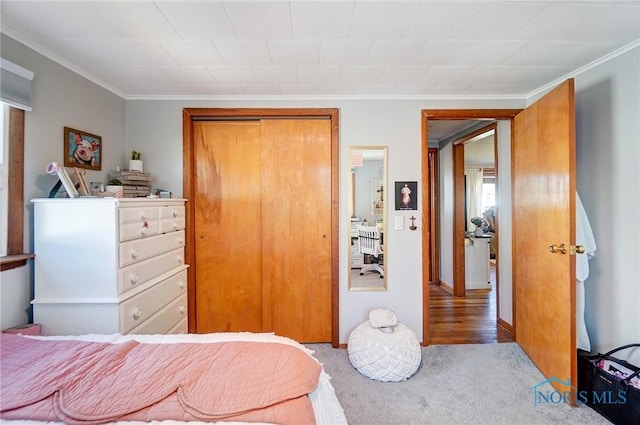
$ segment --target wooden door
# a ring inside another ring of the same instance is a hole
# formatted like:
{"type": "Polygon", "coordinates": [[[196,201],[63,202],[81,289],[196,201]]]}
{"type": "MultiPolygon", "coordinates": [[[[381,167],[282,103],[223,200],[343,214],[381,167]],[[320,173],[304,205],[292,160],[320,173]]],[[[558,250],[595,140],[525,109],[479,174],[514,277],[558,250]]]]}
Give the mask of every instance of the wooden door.
{"type": "Polygon", "coordinates": [[[195,237],[196,301],[197,332],[249,331],[262,332],[262,287],[261,184],[260,121],[217,122],[213,121],[198,121],[194,123],[195,191],[195,237]]]}
{"type": "MultiPolygon", "coordinates": [[[[565,382],[569,377],[573,386],[577,388],[575,314],[575,257],[570,254],[570,245],[575,243],[575,159],[574,92],[573,80],[569,79],[515,117],[512,156],[513,204],[513,268],[514,272],[516,341],[547,378],[555,377],[565,382]],[[550,252],[550,245],[566,245],[566,254],[550,252]]],[[[566,387],[553,383],[559,391],[569,391],[566,387]]]]}
{"type": "Polygon", "coordinates": [[[288,336],[302,342],[315,342],[330,341],[331,336],[331,123],[329,119],[273,119],[262,121],[262,228],[264,256],[263,263],[264,330],[288,336]]]}
{"type": "Polygon", "coordinates": [[[327,119],[265,119],[253,121],[198,121],[194,122],[195,176],[195,230],[196,314],[197,332],[239,331],[272,332],[304,342],[326,342],[332,339],[331,293],[332,287],[332,207],[332,158],[331,121],[327,119]]]}

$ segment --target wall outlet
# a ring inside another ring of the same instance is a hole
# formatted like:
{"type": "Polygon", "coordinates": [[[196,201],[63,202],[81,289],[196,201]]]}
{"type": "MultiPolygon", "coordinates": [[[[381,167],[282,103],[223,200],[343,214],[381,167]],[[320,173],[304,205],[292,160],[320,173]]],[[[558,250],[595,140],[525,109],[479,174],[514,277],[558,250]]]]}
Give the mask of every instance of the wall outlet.
{"type": "Polygon", "coordinates": [[[404,230],[404,217],[402,216],[395,216],[394,229],[397,230],[404,230]]]}

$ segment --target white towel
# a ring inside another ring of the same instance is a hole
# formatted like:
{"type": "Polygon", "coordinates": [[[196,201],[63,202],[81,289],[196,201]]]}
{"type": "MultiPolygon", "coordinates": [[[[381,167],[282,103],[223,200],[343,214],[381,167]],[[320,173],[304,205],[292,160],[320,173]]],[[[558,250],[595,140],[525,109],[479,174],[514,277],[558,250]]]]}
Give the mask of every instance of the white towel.
{"type": "Polygon", "coordinates": [[[589,220],[580,198],[576,191],[576,245],[582,245],[585,249],[585,254],[576,254],[576,279],[583,282],[589,277],[589,267],[588,260],[594,256],[597,248],[589,220]]]}
{"type": "Polygon", "coordinates": [[[372,328],[385,328],[397,326],[398,322],[397,317],[393,311],[385,309],[375,309],[370,311],[369,316],[369,323],[372,328]]]}
{"type": "Polygon", "coordinates": [[[585,303],[585,294],[584,283],[589,275],[589,267],[588,260],[594,256],[597,248],[588,217],[579,196],[576,191],[576,245],[580,245],[584,246],[585,250],[584,254],[576,254],[576,278],[577,282],[576,293],[576,306],[577,348],[587,351],[591,351],[590,339],[586,328],[586,324],[584,319],[585,303]]]}

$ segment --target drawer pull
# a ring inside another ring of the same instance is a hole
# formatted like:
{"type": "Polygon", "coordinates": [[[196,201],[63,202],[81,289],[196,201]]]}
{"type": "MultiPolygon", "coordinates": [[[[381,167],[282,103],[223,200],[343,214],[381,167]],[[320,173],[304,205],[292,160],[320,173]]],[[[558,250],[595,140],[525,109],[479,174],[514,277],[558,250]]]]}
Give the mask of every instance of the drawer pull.
{"type": "Polygon", "coordinates": [[[145,212],[147,211],[143,211],[140,213],[140,217],[142,220],[146,220],[148,217],[147,213],[145,212]]]}
{"type": "Polygon", "coordinates": [[[178,255],[177,258],[178,263],[182,264],[184,260],[184,257],[182,255],[178,255]]]}
{"type": "Polygon", "coordinates": [[[135,308],[133,312],[133,318],[137,320],[138,319],[140,318],[142,314],[142,310],[139,308],[135,308]]]}
{"type": "Polygon", "coordinates": [[[185,287],[185,283],[182,279],[180,282],[179,280],[179,287],[180,289],[184,289],[185,287]]]}
{"type": "Polygon", "coordinates": [[[179,225],[177,222],[173,222],[172,225],[173,229],[178,229],[179,225]]]}
{"type": "Polygon", "coordinates": [[[173,209],[172,213],[173,217],[178,217],[178,211],[175,209],[173,209]]]}
{"type": "Polygon", "coordinates": [[[138,277],[136,273],[132,273],[130,277],[130,281],[132,284],[136,284],[138,281],[138,277]]]}
{"type": "Polygon", "coordinates": [[[137,249],[132,249],[130,254],[132,259],[136,259],[138,257],[138,253],[137,249]]]}
{"type": "Polygon", "coordinates": [[[184,315],[185,311],[186,311],[185,307],[181,305],[178,310],[179,310],[179,313],[183,315],[184,315]]]}
{"type": "Polygon", "coordinates": [[[178,239],[178,244],[179,246],[183,246],[184,244],[184,240],[181,238],[178,239]]]}

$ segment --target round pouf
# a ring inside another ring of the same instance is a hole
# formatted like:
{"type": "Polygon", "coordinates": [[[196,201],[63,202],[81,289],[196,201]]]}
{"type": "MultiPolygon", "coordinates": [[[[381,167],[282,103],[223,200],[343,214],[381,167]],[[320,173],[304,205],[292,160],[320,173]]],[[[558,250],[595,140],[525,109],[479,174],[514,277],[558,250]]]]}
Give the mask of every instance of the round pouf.
{"type": "Polygon", "coordinates": [[[397,382],[406,380],[416,372],[421,362],[421,349],[415,333],[401,322],[395,327],[393,332],[386,333],[369,325],[368,320],[355,328],[349,336],[348,347],[349,360],[356,370],[366,377],[383,382],[397,382]]]}

